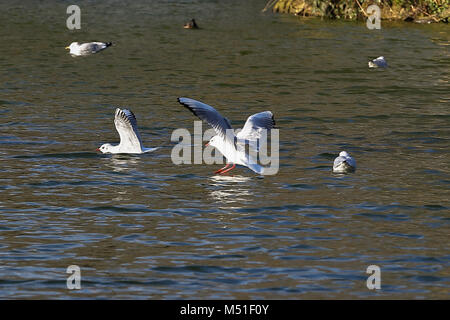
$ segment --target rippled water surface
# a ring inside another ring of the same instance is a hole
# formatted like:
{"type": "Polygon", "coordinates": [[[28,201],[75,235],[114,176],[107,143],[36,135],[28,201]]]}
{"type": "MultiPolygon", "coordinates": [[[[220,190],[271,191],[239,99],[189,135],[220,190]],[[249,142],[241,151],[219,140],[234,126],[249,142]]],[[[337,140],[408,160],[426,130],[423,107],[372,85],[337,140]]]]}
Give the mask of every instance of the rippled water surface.
{"type": "Polygon", "coordinates": [[[81,298],[210,299],[233,298],[248,299],[353,298],[448,298],[450,286],[449,217],[449,119],[450,26],[382,22],[382,30],[368,30],[363,23],[339,22],[260,13],[267,1],[164,1],[77,1],[81,9],[81,30],[70,31],[66,27],[68,1],[16,1],[0,3],[0,158],[1,162],[0,207],[0,298],[81,298]],[[212,174],[220,165],[174,165],[171,160],[171,132],[178,127],[193,130],[194,116],[176,102],[181,95],[213,104],[239,128],[250,114],[272,109],[280,131],[280,169],[277,175],[260,177],[241,166],[225,177],[212,174]],[[146,155],[102,155],[94,150],[103,143],[119,141],[113,122],[115,107],[130,107],[136,115],[144,146],[161,148],[146,155]],[[71,41],[114,41],[114,46],[99,54],[84,58],[72,58],[64,49],[71,41]],[[342,149],[352,153],[358,164],[357,172],[344,176],[331,173],[332,161],[342,149]],[[381,268],[382,288],[376,292],[366,289],[366,268],[373,263],[381,268]],[[81,290],[66,289],[66,267],[78,264],[82,275],[81,290]],[[384,54],[390,67],[386,69],[368,70],[367,61],[384,54]],[[195,16],[201,30],[184,30],[183,23],[195,16]]]}

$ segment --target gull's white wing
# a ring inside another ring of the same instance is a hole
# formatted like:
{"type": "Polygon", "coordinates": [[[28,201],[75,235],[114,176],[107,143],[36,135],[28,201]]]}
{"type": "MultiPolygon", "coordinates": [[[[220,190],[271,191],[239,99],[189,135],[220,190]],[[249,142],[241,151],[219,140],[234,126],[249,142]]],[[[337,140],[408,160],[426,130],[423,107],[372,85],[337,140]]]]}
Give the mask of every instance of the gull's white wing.
{"type": "Polygon", "coordinates": [[[195,115],[202,120],[206,121],[215,131],[219,135],[230,140],[234,143],[235,136],[230,123],[228,119],[224,117],[218,112],[213,107],[201,102],[192,99],[180,97],[177,101],[188,109],[195,115]]]}
{"type": "Polygon", "coordinates": [[[115,114],[115,119],[114,121],[116,129],[120,136],[120,145],[127,149],[137,149],[142,150],[142,144],[141,139],[139,133],[137,129],[137,121],[134,115],[131,110],[127,109],[121,109],[117,108],[115,114]]]}
{"type": "Polygon", "coordinates": [[[263,130],[271,130],[275,125],[275,121],[272,112],[268,111],[264,111],[256,114],[251,115],[247,120],[242,130],[237,133],[238,143],[241,144],[248,144],[256,150],[259,151],[260,143],[259,139],[261,138],[263,130]]]}
{"type": "Polygon", "coordinates": [[[252,140],[256,140],[260,138],[263,130],[269,130],[275,127],[275,121],[273,115],[271,111],[265,111],[255,114],[251,115],[247,120],[243,128],[237,135],[238,139],[252,140]]]}

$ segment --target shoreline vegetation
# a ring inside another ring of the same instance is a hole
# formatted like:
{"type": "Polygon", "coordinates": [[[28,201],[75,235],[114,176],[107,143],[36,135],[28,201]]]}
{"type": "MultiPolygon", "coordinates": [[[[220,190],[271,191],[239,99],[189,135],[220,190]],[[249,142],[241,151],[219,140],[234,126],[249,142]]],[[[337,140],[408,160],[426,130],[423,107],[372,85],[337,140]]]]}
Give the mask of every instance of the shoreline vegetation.
{"type": "Polygon", "coordinates": [[[381,8],[381,20],[403,21],[421,23],[432,23],[441,22],[448,23],[450,19],[450,0],[350,0],[269,0],[263,10],[263,12],[271,8],[273,12],[288,13],[300,16],[312,16],[330,19],[361,20],[365,20],[368,16],[367,9],[369,5],[376,4],[381,8]]]}

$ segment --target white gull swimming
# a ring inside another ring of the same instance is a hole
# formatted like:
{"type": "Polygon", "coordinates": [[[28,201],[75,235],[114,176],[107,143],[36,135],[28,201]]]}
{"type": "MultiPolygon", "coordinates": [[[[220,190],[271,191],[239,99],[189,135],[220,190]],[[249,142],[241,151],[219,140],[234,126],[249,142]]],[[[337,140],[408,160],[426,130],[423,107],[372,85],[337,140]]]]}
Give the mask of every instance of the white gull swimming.
{"type": "Polygon", "coordinates": [[[115,117],[114,121],[117,132],[118,131],[120,138],[120,143],[117,145],[112,145],[108,143],[104,144],[96,150],[105,153],[111,153],[115,154],[122,153],[126,153],[139,154],[153,151],[158,148],[147,148],[143,147],[141,139],[137,127],[137,121],[132,111],[128,109],[123,109],[117,108],[115,112],[115,117]]]}
{"type": "Polygon", "coordinates": [[[110,42],[92,42],[80,44],[79,42],[72,42],[69,46],[65,47],[65,49],[69,49],[72,56],[84,56],[94,54],[99,52],[103,50],[112,45],[112,43],[110,42]]]}
{"type": "Polygon", "coordinates": [[[334,160],[333,167],[333,172],[336,173],[343,173],[354,172],[356,168],[356,161],[345,151],[341,151],[343,152],[340,152],[338,157],[334,160]]]}
{"type": "Polygon", "coordinates": [[[248,144],[250,148],[257,152],[263,130],[269,130],[276,126],[272,112],[266,111],[251,115],[247,120],[243,128],[239,133],[235,134],[229,121],[218,112],[211,106],[195,100],[181,97],[177,101],[190,110],[195,115],[209,124],[215,130],[216,135],[211,138],[208,144],[216,148],[227,160],[226,166],[216,171],[215,173],[223,174],[235,168],[236,164],[243,165],[260,174],[264,174],[264,167],[256,163],[256,159],[250,154],[245,151],[245,145],[248,144]]]}

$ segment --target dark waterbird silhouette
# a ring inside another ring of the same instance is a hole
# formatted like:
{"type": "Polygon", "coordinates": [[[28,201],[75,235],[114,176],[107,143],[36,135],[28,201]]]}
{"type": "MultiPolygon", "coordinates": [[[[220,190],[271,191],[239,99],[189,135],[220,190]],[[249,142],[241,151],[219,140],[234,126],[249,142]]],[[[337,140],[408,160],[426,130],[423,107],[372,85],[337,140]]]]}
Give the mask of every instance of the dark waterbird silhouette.
{"type": "Polygon", "coordinates": [[[191,21],[190,21],[186,23],[185,22],[184,28],[187,29],[199,29],[198,25],[196,23],[195,19],[191,19],[191,21]]]}

